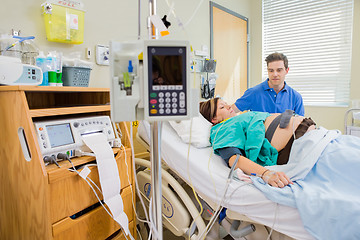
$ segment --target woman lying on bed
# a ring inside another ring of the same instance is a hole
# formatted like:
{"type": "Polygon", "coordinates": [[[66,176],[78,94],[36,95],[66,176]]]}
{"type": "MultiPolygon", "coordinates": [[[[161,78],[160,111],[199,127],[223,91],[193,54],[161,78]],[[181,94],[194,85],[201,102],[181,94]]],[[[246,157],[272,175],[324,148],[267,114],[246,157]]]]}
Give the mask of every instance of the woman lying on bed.
{"type": "Polygon", "coordinates": [[[269,171],[265,166],[286,164],[288,160],[292,144],[294,140],[302,136],[308,131],[315,129],[315,123],[310,118],[306,118],[299,116],[289,115],[287,119],[285,114],[272,114],[261,112],[248,112],[238,115],[233,110],[230,105],[219,98],[214,98],[200,104],[200,113],[210,122],[215,125],[211,128],[210,140],[215,153],[221,156],[230,167],[234,164],[237,154],[241,155],[237,163],[236,168],[240,168],[244,173],[259,176],[265,181],[272,186],[282,188],[287,185],[292,183],[288,177],[282,172],[277,172],[269,171]]]}

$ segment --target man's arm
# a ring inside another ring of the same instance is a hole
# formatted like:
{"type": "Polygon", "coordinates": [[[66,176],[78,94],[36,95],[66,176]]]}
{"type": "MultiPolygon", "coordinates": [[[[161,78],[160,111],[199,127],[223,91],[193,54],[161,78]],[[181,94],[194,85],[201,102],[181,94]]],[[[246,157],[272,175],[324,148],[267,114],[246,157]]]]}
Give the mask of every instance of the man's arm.
{"type": "Polygon", "coordinates": [[[304,116],[305,111],[304,110],[303,100],[300,94],[300,98],[298,100],[297,104],[295,106],[295,110],[294,108],[295,113],[301,116],[304,116]]]}

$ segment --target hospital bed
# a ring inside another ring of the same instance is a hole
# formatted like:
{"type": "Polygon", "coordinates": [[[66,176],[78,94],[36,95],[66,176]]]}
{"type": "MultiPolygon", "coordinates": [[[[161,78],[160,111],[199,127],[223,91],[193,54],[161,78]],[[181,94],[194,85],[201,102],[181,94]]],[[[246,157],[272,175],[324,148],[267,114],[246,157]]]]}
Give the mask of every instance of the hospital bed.
{"type": "Polygon", "coordinates": [[[358,108],[352,108],[347,111],[346,111],[344,120],[345,124],[345,134],[350,135],[352,135],[360,137],[360,109],[358,108]],[[348,119],[351,118],[351,120],[348,119]]]}
{"type": "MultiPolygon", "coordinates": [[[[269,231],[274,230],[270,239],[314,239],[304,228],[297,209],[274,203],[266,198],[253,184],[236,179],[231,181],[226,191],[227,181],[230,170],[219,156],[212,154],[212,147],[198,148],[182,141],[182,140],[172,126],[167,122],[163,122],[162,135],[161,156],[164,162],[163,167],[162,183],[163,201],[163,225],[178,236],[191,236],[194,231],[190,226],[194,218],[198,232],[203,231],[208,220],[212,210],[216,209],[222,199],[222,206],[227,208],[225,221],[223,221],[224,228],[228,231],[232,230],[233,237],[241,231],[243,226],[249,228],[249,224],[254,224],[256,231],[247,236],[246,239],[266,239],[269,231]],[[184,183],[193,186],[203,205],[210,207],[199,217],[198,207],[194,199],[193,194],[184,187],[184,183]],[[230,226],[235,221],[241,224],[239,229],[230,226]],[[208,218],[205,212],[210,212],[208,218]],[[176,217],[182,220],[171,219],[176,217]]],[[[138,139],[146,144],[150,142],[150,124],[143,120],[138,126],[138,139]]],[[[149,196],[149,190],[146,186],[151,173],[146,169],[137,173],[140,188],[143,195],[149,196]]],[[[147,160],[136,159],[136,163],[147,167],[151,166],[147,160]]],[[[211,231],[207,238],[211,240],[211,231]]]]}

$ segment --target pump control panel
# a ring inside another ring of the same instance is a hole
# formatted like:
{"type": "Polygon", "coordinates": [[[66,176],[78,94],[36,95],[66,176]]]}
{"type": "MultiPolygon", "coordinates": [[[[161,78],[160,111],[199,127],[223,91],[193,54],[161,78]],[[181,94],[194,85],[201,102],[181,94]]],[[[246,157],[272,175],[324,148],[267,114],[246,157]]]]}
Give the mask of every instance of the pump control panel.
{"type": "Polygon", "coordinates": [[[184,41],[170,41],[150,40],[145,42],[144,51],[144,96],[145,94],[144,105],[145,117],[149,120],[179,120],[189,118],[189,108],[190,108],[188,99],[190,96],[190,75],[189,77],[190,63],[189,57],[190,49],[188,42],[184,41]]]}
{"type": "Polygon", "coordinates": [[[185,120],[198,115],[199,90],[190,86],[196,84],[190,84],[190,46],[188,41],[158,40],[140,40],[132,42],[110,42],[110,55],[111,89],[110,93],[111,105],[111,114],[113,121],[132,121],[139,120],[158,121],[185,120]]]}
{"type": "Polygon", "coordinates": [[[186,46],[147,46],[148,64],[147,72],[148,70],[148,94],[149,98],[148,105],[148,113],[149,117],[158,116],[174,116],[172,115],[186,116],[187,112],[186,104],[187,96],[186,91],[187,87],[186,76],[186,46]]]}

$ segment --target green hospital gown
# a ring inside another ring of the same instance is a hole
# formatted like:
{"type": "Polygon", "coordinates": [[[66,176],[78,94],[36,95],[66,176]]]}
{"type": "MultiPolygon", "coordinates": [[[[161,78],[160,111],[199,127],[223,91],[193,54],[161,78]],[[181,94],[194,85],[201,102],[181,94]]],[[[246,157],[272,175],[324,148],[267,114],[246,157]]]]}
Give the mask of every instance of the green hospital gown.
{"type": "Polygon", "coordinates": [[[210,135],[210,141],[214,150],[215,154],[218,154],[217,150],[226,147],[237,147],[245,152],[245,157],[262,166],[267,166],[276,165],[277,161],[278,152],[265,137],[265,128],[264,121],[271,114],[262,112],[247,112],[228,119],[212,127],[210,135]]]}

